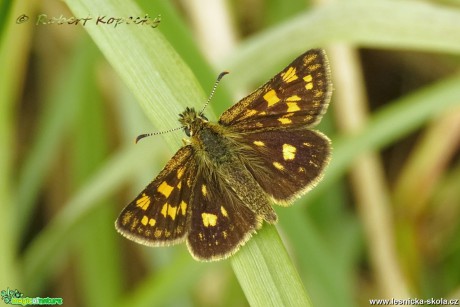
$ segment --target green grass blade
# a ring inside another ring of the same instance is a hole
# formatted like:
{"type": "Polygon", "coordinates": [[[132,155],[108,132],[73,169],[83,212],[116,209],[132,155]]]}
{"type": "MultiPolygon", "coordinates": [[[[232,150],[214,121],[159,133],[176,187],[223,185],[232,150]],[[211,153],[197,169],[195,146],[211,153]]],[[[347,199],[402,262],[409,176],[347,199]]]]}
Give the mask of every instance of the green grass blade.
{"type": "Polygon", "coordinates": [[[344,174],[350,164],[358,154],[370,150],[377,150],[413,132],[421,127],[428,121],[434,118],[444,112],[459,105],[460,89],[460,74],[457,74],[431,85],[423,88],[391,103],[374,114],[365,128],[360,132],[351,136],[343,136],[333,141],[333,154],[331,162],[327,169],[323,181],[313,190],[306,197],[314,197],[319,194],[323,193],[326,188],[344,174]]]}
{"type": "MultiPolygon", "coordinates": [[[[135,96],[148,117],[159,130],[166,130],[171,128],[171,121],[175,121],[179,113],[187,106],[193,106],[198,107],[202,105],[205,98],[200,86],[190,70],[184,63],[162,35],[159,30],[148,26],[136,25],[120,25],[115,28],[111,25],[92,24],[86,24],[85,29],[94,41],[109,62],[135,96]]],[[[65,1],[76,16],[85,16],[90,12],[103,12],[107,16],[144,16],[143,12],[131,1],[82,1],[65,1]]],[[[171,144],[180,145],[179,139],[174,135],[166,135],[164,139],[171,144]]]]}
{"type": "MultiPolygon", "coordinates": [[[[117,214],[118,208],[113,206],[117,198],[113,197],[98,202],[91,214],[80,220],[77,242],[69,249],[78,258],[74,263],[77,273],[77,286],[80,290],[81,300],[87,302],[87,307],[98,306],[112,306],[117,302],[123,283],[121,260],[118,243],[118,237],[114,235],[113,219],[117,214]]],[[[78,103],[78,111],[75,115],[74,127],[71,150],[70,177],[71,184],[75,190],[85,184],[105,161],[109,146],[109,139],[108,131],[104,129],[108,121],[107,113],[96,88],[96,80],[95,75],[91,74],[86,81],[75,84],[79,89],[79,95],[81,99],[78,103]]],[[[84,46],[87,50],[90,46],[84,46]]],[[[93,43],[88,41],[88,45],[93,43]]]]}
{"type": "Polygon", "coordinates": [[[67,69],[59,71],[59,81],[49,95],[47,99],[47,103],[41,115],[39,124],[33,137],[33,142],[22,166],[19,171],[17,192],[18,198],[18,221],[16,225],[20,234],[24,233],[30,222],[37,196],[45,183],[44,179],[55,161],[58,154],[58,149],[63,139],[69,128],[69,124],[74,121],[75,114],[81,106],[80,102],[83,98],[81,88],[86,88],[88,85],[88,80],[94,72],[92,69],[94,65],[98,52],[88,39],[77,43],[74,55],[67,65],[63,66],[67,69]]]}
{"type": "Polygon", "coordinates": [[[92,178],[87,180],[84,185],[78,192],[32,241],[26,249],[22,258],[23,270],[23,278],[27,281],[26,290],[32,293],[42,290],[46,285],[45,281],[50,277],[49,273],[54,272],[51,268],[57,264],[64,254],[68,252],[71,243],[75,240],[75,234],[78,229],[78,226],[82,224],[82,219],[100,204],[100,201],[118,189],[135,174],[145,167],[146,161],[145,159],[146,153],[134,147],[127,149],[121,150],[112,156],[112,157],[92,178]]]}
{"type": "Polygon", "coordinates": [[[189,294],[189,289],[196,281],[198,275],[199,277],[205,268],[206,264],[196,262],[187,253],[182,253],[177,256],[169,265],[150,275],[137,285],[135,289],[124,296],[118,305],[119,307],[168,306],[177,301],[178,297],[189,294]]]}
{"type": "Polygon", "coordinates": [[[277,65],[314,47],[324,47],[332,42],[342,42],[361,46],[430,51],[447,52],[455,53],[460,51],[460,28],[458,22],[460,18],[460,10],[430,3],[411,1],[337,1],[332,5],[324,5],[313,10],[307,11],[277,27],[268,30],[246,41],[228,58],[223,60],[220,66],[235,72],[244,71],[244,75],[232,81],[234,88],[240,88],[258,79],[261,74],[273,74],[277,65]],[[248,71],[247,67],[258,67],[248,71]],[[274,46],[284,46],[281,48],[274,48],[274,46]]]}
{"type": "Polygon", "coordinates": [[[251,306],[311,306],[310,300],[304,289],[302,282],[283,245],[275,227],[270,225],[265,224],[263,228],[236,254],[231,259],[231,264],[243,290],[251,306]]]}
{"type": "MultiPolygon", "coordinates": [[[[8,287],[19,287],[22,282],[17,256],[20,237],[16,229],[17,209],[17,196],[15,195],[14,184],[16,145],[17,140],[15,138],[18,122],[17,106],[20,100],[21,89],[26,75],[29,51],[31,42],[30,38],[33,31],[29,24],[19,28],[15,21],[18,15],[24,12],[28,12],[28,7],[26,3],[20,2],[3,1],[0,5],[0,65],[2,72],[0,76],[0,200],[0,215],[2,219],[0,226],[0,239],[2,246],[0,253],[0,286],[2,290],[8,287]]],[[[35,7],[33,3],[28,5],[32,11],[35,7]]]]}

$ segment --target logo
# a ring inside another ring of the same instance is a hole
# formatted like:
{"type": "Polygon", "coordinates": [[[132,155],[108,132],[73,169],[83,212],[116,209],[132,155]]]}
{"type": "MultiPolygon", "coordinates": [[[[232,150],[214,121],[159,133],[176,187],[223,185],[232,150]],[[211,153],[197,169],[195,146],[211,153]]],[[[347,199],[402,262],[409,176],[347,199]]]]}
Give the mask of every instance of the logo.
{"type": "MultiPolygon", "coordinates": [[[[153,181],[122,211],[115,224],[117,230],[124,236],[138,243],[150,246],[167,246],[185,241],[192,256],[197,260],[208,261],[225,259],[237,252],[262,225],[263,221],[273,224],[277,222],[277,216],[272,206],[272,201],[286,207],[318,183],[330,158],[330,141],[325,135],[312,129],[321,119],[328,107],[332,90],[329,65],[325,52],[320,49],[314,49],[303,54],[265,84],[223,113],[217,123],[209,122],[203,113],[204,107],[200,112],[188,107],[179,117],[179,121],[186,135],[190,137],[153,181]]],[[[227,72],[220,74],[208,100],[212,97],[218,82],[227,72]]],[[[138,140],[151,134],[139,135],[138,140]]]]}
{"type": "Polygon", "coordinates": [[[63,298],[52,298],[48,297],[44,298],[40,297],[24,297],[22,293],[17,290],[10,290],[8,287],[7,290],[1,290],[1,297],[5,304],[26,306],[29,305],[63,305],[63,298]]]}

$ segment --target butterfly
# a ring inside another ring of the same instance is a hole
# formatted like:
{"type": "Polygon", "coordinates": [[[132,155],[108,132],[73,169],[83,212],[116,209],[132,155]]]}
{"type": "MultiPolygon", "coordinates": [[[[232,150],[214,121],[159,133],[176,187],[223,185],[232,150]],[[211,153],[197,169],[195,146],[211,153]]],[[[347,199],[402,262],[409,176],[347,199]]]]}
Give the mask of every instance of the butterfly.
{"type": "MultiPolygon", "coordinates": [[[[277,223],[277,216],[271,203],[287,206],[318,183],[330,158],[331,142],[325,135],[312,129],[321,119],[328,107],[332,91],[329,62],[323,49],[312,49],[301,55],[273,78],[224,112],[216,123],[208,121],[204,114],[188,107],[178,116],[181,127],[189,138],[152,182],[130,203],[124,208],[115,223],[116,229],[124,236],[138,243],[150,246],[167,246],[185,241],[192,256],[197,260],[208,261],[225,259],[237,252],[265,222],[272,224],[277,223]]],[[[223,77],[223,72],[217,82],[223,77]]]]}

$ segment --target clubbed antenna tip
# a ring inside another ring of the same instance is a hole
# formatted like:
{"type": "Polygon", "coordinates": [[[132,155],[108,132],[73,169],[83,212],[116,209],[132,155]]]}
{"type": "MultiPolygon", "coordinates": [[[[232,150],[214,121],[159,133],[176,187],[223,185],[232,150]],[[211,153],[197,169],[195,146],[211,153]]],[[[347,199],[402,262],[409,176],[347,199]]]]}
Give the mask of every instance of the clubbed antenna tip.
{"type": "Polygon", "coordinates": [[[166,131],[153,132],[153,133],[142,134],[138,135],[135,141],[136,144],[142,139],[146,137],[148,137],[154,135],[158,135],[167,133],[175,131],[184,128],[182,127],[176,127],[178,128],[174,128],[166,131]]]}
{"type": "Polygon", "coordinates": [[[217,81],[220,81],[223,77],[224,76],[230,73],[228,71],[224,71],[220,73],[217,79],[217,81]]]}
{"type": "Polygon", "coordinates": [[[135,144],[137,144],[140,140],[144,138],[152,135],[152,133],[148,133],[150,134],[144,134],[138,135],[135,141],[135,144]]]}
{"type": "Polygon", "coordinates": [[[226,71],[222,71],[218,76],[217,80],[216,80],[210,95],[207,101],[202,109],[199,114],[203,114],[204,111],[207,106],[212,98],[214,94],[218,84],[223,77],[224,76],[230,72],[226,71]]]}

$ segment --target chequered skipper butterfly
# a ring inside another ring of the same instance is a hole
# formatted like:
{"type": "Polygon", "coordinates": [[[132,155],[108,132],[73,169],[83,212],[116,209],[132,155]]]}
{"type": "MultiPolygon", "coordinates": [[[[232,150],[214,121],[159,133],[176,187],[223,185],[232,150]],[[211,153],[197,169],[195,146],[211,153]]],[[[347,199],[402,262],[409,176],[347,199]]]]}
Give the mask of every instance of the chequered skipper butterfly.
{"type": "Polygon", "coordinates": [[[238,251],[262,225],[263,221],[273,224],[277,222],[277,216],[272,206],[272,202],[287,206],[296,198],[310,190],[320,179],[330,157],[330,140],[320,132],[311,130],[321,119],[328,107],[332,90],[328,61],[325,52],[319,48],[305,52],[272,79],[223,113],[217,123],[209,122],[203,114],[190,107],[180,114],[179,121],[189,139],[186,145],[179,150],[160,173],[121,213],[116,222],[116,228],[124,236],[138,243],[151,246],[163,246],[175,244],[186,240],[190,252],[195,259],[206,261],[224,259],[238,251]]]}

